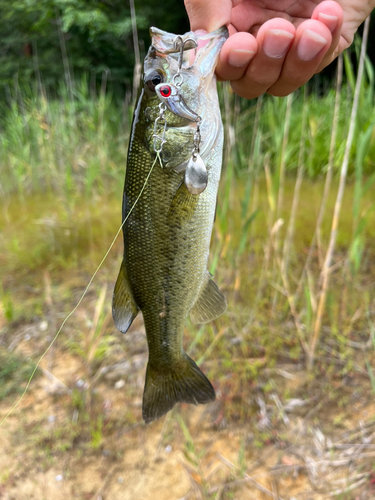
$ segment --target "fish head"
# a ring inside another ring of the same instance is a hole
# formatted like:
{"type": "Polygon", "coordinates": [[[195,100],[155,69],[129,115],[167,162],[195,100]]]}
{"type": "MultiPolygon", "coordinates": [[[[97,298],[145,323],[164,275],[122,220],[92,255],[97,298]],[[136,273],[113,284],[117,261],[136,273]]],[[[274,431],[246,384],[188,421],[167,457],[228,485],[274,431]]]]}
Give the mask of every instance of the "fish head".
{"type": "Polygon", "coordinates": [[[192,154],[196,122],[200,123],[201,139],[200,149],[203,160],[207,157],[222,127],[216,87],[215,69],[221,48],[228,36],[228,30],[224,27],[214,32],[206,34],[197,34],[190,32],[180,36],[154,28],[150,29],[152,43],[144,62],[142,102],[140,112],[144,117],[146,132],[146,141],[151,152],[155,150],[154,134],[164,138],[164,142],[161,154],[164,166],[179,171],[183,171],[192,154]],[[163,117],[157,120],[161,112],[160,103],[166,104],[163,117]]]}

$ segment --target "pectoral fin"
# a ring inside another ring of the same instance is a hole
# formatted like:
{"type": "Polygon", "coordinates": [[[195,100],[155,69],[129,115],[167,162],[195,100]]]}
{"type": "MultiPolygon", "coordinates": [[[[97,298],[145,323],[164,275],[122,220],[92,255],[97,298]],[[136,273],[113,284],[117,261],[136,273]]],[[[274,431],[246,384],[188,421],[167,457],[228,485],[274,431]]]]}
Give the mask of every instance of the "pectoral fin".
{"type": "Polygon", "coordinates": [[[218,317],[225,312],[227,305],[225,298],[214,281],[210,277],[209,273],[207,273],[207,278],[201,290],[201,292],[196,302],[190,312],[190,318],[193,323],[206,323],[218,317]]]}
{"type": "Polygon", "coordinates": [[[122,333],[126,333],[138,313],[139,309],[134,298],[130,287],[124,262],[123,260],[119,273],[114,290],[112,305],[112,314],[115,325],[122,333]]]}
{"type": "Polygon", "coordinates": [[[187,189],[184,183],[181,183],[172,201],[167,214],[169,224],[173,224],[173,219],[177,217],[180,223],[182,222],[186,223],[192,218],[195,213],[196,208],[198,203],[198,198],[190,193],[187,189]]]}

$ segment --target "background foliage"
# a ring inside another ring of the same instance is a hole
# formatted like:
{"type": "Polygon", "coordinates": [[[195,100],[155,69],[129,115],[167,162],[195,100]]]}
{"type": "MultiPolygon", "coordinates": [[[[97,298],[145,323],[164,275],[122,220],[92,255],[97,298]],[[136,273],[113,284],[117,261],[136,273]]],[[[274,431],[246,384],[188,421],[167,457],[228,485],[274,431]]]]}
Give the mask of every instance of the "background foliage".
{"type": "MultiPolygon", "coordinates": [[[[104,71],[110,86],[118,93],[122,93],[125,87],[130,86],[134,67],[134,56],[130,5],[128,1],[116,0],[18,0],[14,1],[0,0],[0,91],[6,91],[8,85],[17,82],[27,82],[31,78],[35,78],[49,88],[56,88],[63,78],[73,77],[78,78],[84,73],[88,73],[92,80],[100,79],[104,71]]],[[[166,0],[157,3],[152,0],[135,0],[136,19],[142,57],[149,44],[148,28],[153,25],[174,33],[183,33],[190,29],[183,0],[166,0]]],[[[370,36],[368,51],[370,59],[375,60],[375,42],[370,36]]],[[[325,73],[330,80],[334,73],[334,64],[325,73]]],[[[0,94],[0,99],[5,97],[0,94]]]]}
{"type": "MultiPolygon", "coordinates": [[[[129,83],[133,74],[134,58],[131,17],[129,3],[121,0],[19,0],[12,2],[0,0],[0,88],[17,80],[22,82],[34,77],[42,80],[44,85],[55,86],[69,73],[77,77],[84,72],[90,74],[94,77],[102,75],[103,71],[108,73],[108,79],[117,90],[129,83]]],[[[135,4],[137,26],[142,46],[148,46],[148,27],[154,25],[173,32],[185,32],[188,28],[187,18],[182,0],[165,0],[156,6],[152,0],[137,0],[135,4]]]]}

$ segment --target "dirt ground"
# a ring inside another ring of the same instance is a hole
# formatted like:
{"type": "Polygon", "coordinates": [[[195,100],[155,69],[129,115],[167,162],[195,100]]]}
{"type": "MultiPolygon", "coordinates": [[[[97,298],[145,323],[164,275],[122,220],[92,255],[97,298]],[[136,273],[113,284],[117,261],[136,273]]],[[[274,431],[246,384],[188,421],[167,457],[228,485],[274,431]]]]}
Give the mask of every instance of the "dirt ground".
{"type": "MultiPolygon", "coordinates": [[[[147,426],[141,421],[141,398],[147,355],[142,347],[137,347],[128,362],[102,367],[91,395],[83,404],[85,369],[80,358],[66,349],[63,344],[57,344],[42,360],[42,375],[34,379],[24,398],[0,428],[0,500],[66,500],[70,499],[117,500],[247,499],[314,500],[333,498],[360,500],[375,498],[375,406],[369,383],[358,377],[349,382],[370,397],[352,396],[346,405],[338,408],[325,401],[306,401],[293,396],[304,382],[305,373],[297,366],[276,366],[281,382],[289,388],[292,396],[288,401],[281,401],[275,393],[267,399],[255,394],[250,395],[259,407],[253,419],[245,422],[226,421],[221,412],[220,392],[217,402],[204,406],[179,405],[165,417],[147,426]]],[[[40,347],[40,325],[29,325],[25,338],[26,327],[21,328],[17,350],[26,357],[40,347]]],[[[145,344],[141,321],[137,320],[128,335],[128,342],[134,346],[145,344]]],[[[4,418],[16,400],[13,394],[0,403],[0,419],[4,418]]]]}

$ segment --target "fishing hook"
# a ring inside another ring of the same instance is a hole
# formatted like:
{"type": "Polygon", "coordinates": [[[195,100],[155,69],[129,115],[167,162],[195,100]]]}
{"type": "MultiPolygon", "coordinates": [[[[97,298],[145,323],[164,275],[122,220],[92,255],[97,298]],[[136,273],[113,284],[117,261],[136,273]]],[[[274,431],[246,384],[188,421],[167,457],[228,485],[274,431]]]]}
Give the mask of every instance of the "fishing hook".
{"type": "Polygon", "coordinates": [[[182,67],[183,59],[184,52],[186,44],[190,43],[189,42],[193,44],[193,48],[197,48],[198,45],[196,41],[192,38],[187,38],[185,41],[181,36],[177,36],[174,40],[173,45],[175,49],[179,50],[178,67],[177,73],[174,75],[173,79],[173,83],[177,86],[181,86],[183,82],[183,77],[180,72],[182,67]]]}

